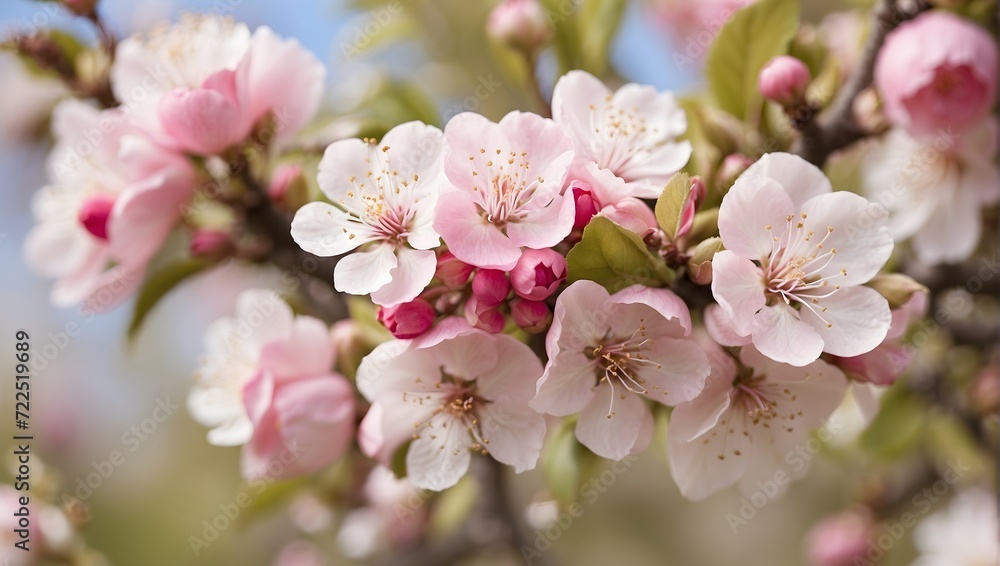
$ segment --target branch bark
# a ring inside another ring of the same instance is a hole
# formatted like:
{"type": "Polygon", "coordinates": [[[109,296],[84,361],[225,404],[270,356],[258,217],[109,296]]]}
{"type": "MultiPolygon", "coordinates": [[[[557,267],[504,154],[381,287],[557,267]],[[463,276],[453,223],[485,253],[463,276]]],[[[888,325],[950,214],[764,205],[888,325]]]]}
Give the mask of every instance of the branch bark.
{"type": "Polygon", "coordinates": [[[827,112],[801,126],[801,135],[791,150],[819,167],[823,166],[831,154],[864,138],[869,134],[855,117],[853,110],[855,99],[872,84],[876,58],[888,34],[899,25],[931,7],[926,0],[917,0],[905,8],[900,0],[880,0],[875,9],[871,29],[859,62],[827,112]]]}

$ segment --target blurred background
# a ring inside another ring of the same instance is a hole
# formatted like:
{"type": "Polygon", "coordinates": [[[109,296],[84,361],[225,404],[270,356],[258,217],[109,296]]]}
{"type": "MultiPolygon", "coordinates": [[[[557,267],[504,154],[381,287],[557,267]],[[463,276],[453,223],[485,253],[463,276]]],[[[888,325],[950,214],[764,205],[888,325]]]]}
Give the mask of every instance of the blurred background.
{"type": "MultiPolygon", "coordinates": [[[[44,480],[54,492],[84,499],[91,517],[85,537],[115,565],[174,566],[179,564],[308,565],[328,563],[308,560],[313,547],[323,548],[332,564],[354,564],[335,542],[339,518],[306,494],[284,499],[290,486],[278,481],[259,493],[248,488],[239,477],[238,450],[208,446],[204,429],[193,422],[183,406],[201,348],[202,331],[211,320],[231,313],[238,290],[265,283],[275,275],[231,265],[182,286],[157,307],[139,337],[131,345],[125,340],[130,304],[95,318],[74,309],[54,309],[48,300],[51,283],[29,273],[22,257],[23,240],[32,223],[30,208],[33,191],[44,183],[45,143],[24,144],[14,135],[24,111],[11,86],[15,80],[6,67],[0,70],[0,123],[4,131],[0,166],[5,204],[0,209],[0,261],[5,268],[0,284],[0,347],[12,347],[16,328],[30,331],[35,355],[43,357],[32,380],[32,452],[50,466],[44,480]],[[202,537],[205,525],[241,493],[249,492],[255,503],[195,556],[188,537],[202,537]],[[87,476],[100,471],[116,449],[125,455],[109,474],[85,489],[87,476]],[[176,406],[162,422],[151,420],[158,406],[176,406]]],[[[100,10],[120,38],[147,29],[186,11],[222,11],[254,27],[265,24],[283,36],[296,38],[329,66],[327,108],[334,113],[363,99],[376,100],[386,81],[381,72],[417,91],[411,111],[438,122],[460,111],[473,110],[495,119],[514,108],[532,109],[532,104],[482,36],[489,3],[452,0],[398,0],[412,18],[394,20],[373,36],[363,29],[378,19],[377,4],[308,0],[281,3],[262,0],[101,0],[100,10]],[[437,30],[419,40],[404,39],[419,29],[437,30]]],[[[804,536],[813,522],[850,502],[855,486],[844,482],[871,457],[849,446],[858,424],[843,415],[842,427],[819,454],[810,454],[813,472],[783,497],[750,507],[733,488],[698,504],[684,501],[670,478],[664,451],[654,445],[620,473],[596,477],[602,485],[595,498],[582,500],[583,515],[548,533],[561,564],[702,565],[735,564],[804,564],[804,536]]],[[[679,58],[691,44],[675,36],[648,4],[630,2],[619,33],[611,44],[611,73],[628,80],[688,94],[700,85],[698,60],[679,58]]],[[[0,3],[0,27],[7,33],[35,25],[56,26],[93,41],[93,30],[47,3],[7,0],[0,3]]],[[[543,497],[544,481],[537,470],[516,478],[516,491],[524,505],[543,497]]],[[[10,364],[4,364],[2,437],[10,438],[10,364]]],[[[805,2],[806,17],[819,23],[823,13],[841,7],[835,2],[805,2]]],[[[908,532],[887,564],[905,564],[912,555],[908,532]]],[[[555,80],[556,62],[542,61],[539,73],[544,90],[555,80]]],[[[493,556],[490,563],[523,564],[521,556],[493,556]]],[[[1,441],[4,462],[9,464],[12,449],[1,441]]],[[[32,473],[42,476],[40,461],[35,458],[32,473]]]]}

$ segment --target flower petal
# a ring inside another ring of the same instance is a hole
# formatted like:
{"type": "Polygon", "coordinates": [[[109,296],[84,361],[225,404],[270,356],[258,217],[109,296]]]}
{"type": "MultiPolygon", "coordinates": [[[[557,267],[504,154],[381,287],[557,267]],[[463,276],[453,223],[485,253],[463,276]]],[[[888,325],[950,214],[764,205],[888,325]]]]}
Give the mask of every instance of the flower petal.
{"type": "Polygon", "coordinates": [[[321,257],[328,257],[340,255],[355,249],[360,245],[375,240],[374,235],[362,224],[354,220],[350,214],[327,203],[321,202],[311,202],[301,207],[296,213],[291,224],[291,234],[294,241],[305,251],[321,257]]]}
{"type": "Polygon", "coordinates": [[[514,267],[521,253],[520,247],[516,245],[496,226],[488,222],[480,215],[480,211],[471,196],[463,192],[453,192],[441,197],[433,225],[450,250],[461,261],[480,267],[508,271],[514,267]]]}
{"type": "MultiPolygon", "coordinates": [[[[893,250],[893,240],[887,226],[888,214],[884,207],[853,193],[839,191],[813,198],[802,206],[802,213],[806,214],[805,225],[816,233],[812,240],[826,236],[822,251],[836,249],[836,254],[826,266],[818,271],[822,277],[833,276],[834,282],[842,286],[863,284],[873,278],[885,264],[893,250]],[[834,228],[832,232],[826,232],[830,227],[834,228]]],[[[810,242],[808,252],[815,254],[817,251],[810,242]]]]}
{"type": "Polygon", "coordinates": [[[755,315],[766,305],[765,288],[762,270],[751,261],[728,250],[717,252],[712,260],[713,270],[712,292],[726,316],[732,323],[733,330],[740,336],[750,335],[755,315]]]}
{"type": "Polygon", "coordinates": [[[753,320],[752,331],[753,344],[763,354],[773,360],[801,367],[818,359],[824,348],[824,342],[813,326],[799,319],[799,314],[792,308],[783,304],[763,308],[753,320]]]}
{"type": "Polygon", "coordinates": [[[830,181],[820,169],[797,155],[779,152],[764,155],[744,172],[741,176],[760,176],[777,181],[788,195],[794,207],[800,207],[807,201],[816,196],[833,192],[830,181]]]}
{"type": "Polygon", "coordinates": [[[415,488],[441,491],[455,485],[467,471],[471,460],[470,450],[471,439],[465,425],[446,416],[434,418],[433,435],[426,431],[413,441],[406,456],[407,476],[415,488]]]}
{"type": "Polygon", "coordinates": [[[544,417],[520,402],[508,402],[490,404],[486,410],[479,413],[480,428],[484,441],[489,440],[485,447],[496,461],[515,467],[515,472],[520,473],[534,468],[540,454],[545,436],[546,427],[544,417]]]}
{"type": "Polygon", "coordinates": [[[409,302],[418,296],[432,280],[436,269],[436,256],[433,250],[415,250],[405,246],[396,249],[396,254],[397,265],[390,272],[391,281],[372,293],[371,298],[375,304],[386,307],[390,307],[409,302]]]}
{"type": "Polygon", "coordinates": [[[379,244],[367,251],[354,253],[342,258],[337,262],[334,273],[335,289],[341,292],[358,295],[367,295],[376,291],[391,281],[391,272],[397,265],[394,246],[387,244],[379,244]]]}
{"type": "Polygon", "coordinates": [[[869,352],[882,343],[889,329],[892,315],[887,300],[876,291],[868,287],[859,286],[841,288],[828,297],[820,299],[818,304],[814,308],[823,307],[827,309],[817,314],[813,309],[804,307],[800,311],[801,319],[812,327],[824,343],[824,351],[841,357],[853,357],[869,352]]]}
{"type": "Polygon", "coordinates": [[[644,420],[649,410],[639,395],[629,393],[622,387],[612,389],[608,382],[597,387],[596,394],[580,414],[575,430],[576,437],[582,444],[601,457],[613,460],[620,460],[632,453],[632,449],[640,435],[644,420]],[[608,410],[613,407],[610,419],[608,410]]]}
{"type": "Polygon", "coordinates": [[[781,234],[787,222],[786,217],[797,213],[789,196],[778,182],[762,176],[746,176],[745,174],[738,179],[725,197],[720,207],[718,223],[721,237],[726,248],[743,257],[753,259],[762,259],[770,256],[774,243],[773,238],[781,234]]]}

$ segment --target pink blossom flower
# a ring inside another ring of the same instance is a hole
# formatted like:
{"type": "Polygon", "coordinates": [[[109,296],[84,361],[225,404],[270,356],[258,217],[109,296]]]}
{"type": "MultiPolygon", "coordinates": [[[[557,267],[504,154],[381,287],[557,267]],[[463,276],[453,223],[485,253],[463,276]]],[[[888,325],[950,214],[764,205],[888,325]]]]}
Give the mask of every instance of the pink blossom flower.
{"type": "Polygon", "coordinates": [[[629,184],[609,170],[600,168],[596,163],[577,160],[573,165],[567,180],[566,193],[573,195],[577,206],[574,228],[583,229],[595,215],[600,215],[643,237],[658,229],[655,214],[646,203],[636,197],[628,196],[633,192],[629,184]]]}
{"type": "Polygon", "coordinates": [[[573,157],[572,144],[555,122],[530,113],[512,112],[496,124],[475,113],[462,113],[451,119],[445,129],[447,149],[445,172],[455,190],[440,201],[433,225],[453,254],[462,261],[481,267],[507,271],[514,267],[523,247],[541,249],[555,246],[571,231],[574,219],[573,197],[562,195],[563,182],[573,157]]]}
{"type": "Polygon", "coordinates": [[[39,274],[57,279],[51,298],[57,306],[68,306],[84,302],[89,310],[102,310],[118,304],[141,282],[146,266],[180,218],[181,208],[194,190],[194,173],[186,159],[151,142],[139,134],[119,110],[99,111],[72,98],[59,105],[53,115],[53,127],[56,143],[48,162],[50,183],[36,194],[33,205],[37,224],[26,238],[24,251],[29,266],[39,274]]]}
{"type": "Polygon", "coordinates": [[[521,328],[531,333],[539,333],[546,330],[552,319],[552,312],[548,305],[542,301],[536,301],[520,298],[516,298],[510,302],[511,319],[521,328]]]}
{"type": "Polygon", "coordinates": [[[974,253],[982,235],[982,209],[1000,202],[1000,172],[995,164],[997,121],[992,115],[978,127],[961,136],[943,131],[932,139],[917,140],[897,128],[867,149],[861,169],[863,191],[869,199],[884,204],[889,211],[889,230],[897,242],[909,239],[913,250],[921,261],[932,264],[960,262],[974,253]]]}
{"type": "Polygon", "coordinates": [[[497,307],[505,301],[511,289],[511,285],[505,273],[501,271],[492,269],[479,269],[473,277],[471,288],[474,296],[480,306],[487,308],[497,307]]]}
{"type": "Polygon", "coordinates": [[[435,276],[448,288],[454,290],[463,288],[468,282],[476,268],[458,259],[451,252],[447,251],[437,257],[437,265],[435,276]]]}
{"type": "Polygon", "coordinates": [[[583,71],[574,70],[561,77],[554,88],[552,104],[553,116],[573,140],[580,160],[596,163],[598,168],[608,170],[628,184],[621,197],[658,198],[668,179],[688,162],[692,149],[689,142],[676,140],[687,128],[686,116],[670,92],[658,92],[652,87],[629,83],[613,93],[597,78],[583,71]]]}
{"type": "Polygon", "coordinates": [[[700,500],[736,483],[747,496],[760,489],[756,482],[771,480],[776,472],[783,471],[793,479],[800,479],[807,471],[807,466],[788,466],[784,457],[807,441],[811,430],[825,422],[844,397],[848,381],[839,369],[821,360],[799,367],[777,363],[748,346],[741,349],[739,360],[741,371],[730,356],[720,351],[711,355],[712,373],[702,393],[694,400],[677,406],[672,414],[668,431],[668,441],[671,472],[683,495],[690,500],[700,500]]]}
{"type": "Polygon", "coordinates": [[[288,477],[315,471],[343,455],[353,435],[354,413],[353,391],[346,379],[331,370],[334,359],[334,346],[325,323],[308,316],[295,317],[289,307],[273,291],[249,290],[238,296],[236,318],[223,318],[212,324],[206,332],[207,355],[202,361],[187,405],[194,419],[210,428],[208,439],[210,443],[223,446],[243,445],[242,468],[245,477],[288,477]]]}
{"type": "Polygon", "coordinates": [[[611,295],[600,285],[589,281],[578,281],[562,292],[557,299],[552,324],[546,338],[546,350],[549,360],[530,405],[538,411],[557,416],[580,414],[575,433],[581,443],[600,456],[617,460],[644,450],[651,438],[654,419],[643,398],[671,406],[693,399],[698,395],[709,372],[708,362],[702,349],[686,337],[691,329],[689,313],[684,302],[670,291],[633,286],[611,295]]]}
{"type": "Polygon", "coordinates": [[[517,263],[510,273],[511,283],[516,293],[523,298],[535,301],[540,301],[552,295],[565,280],[567,275],[567,267],[565,258],[560,254],[550,249],[543,250],[527,250],[522,254],[517,263]]]}
{"type": "Polygon", "coordinates": [[[506,318],[500,308],[487,306],[480,303],[477,297],[474,295],[465,302],[464,311],[465,319],[470,326],[494,334],[499,334],[504,330],[506,323],[506,318]]]}
{"type": "Polygon", "coordinates": [[[266,27],[260,27],[251,35],[247,26],[218,16],[188,14],[171,27],[154,31],[148,37],[132,36],[119,44],[111,71],[112,85],[117,98],[129,107],[135,107],[151,135],[162,136],[180,150],[203,155],[218,154],[242,141],[268,114],[274,118],[274,130],[267,132],[268,141],[285,142],[311,118],[319,106],[326,71],[318,59],[293,40],[282,40],[266,27]]]}
{"type": "Polygon", "coordinates": [[[772,59],[764,66],[759,75],[758,82],[758,87],[762,95],[767,99],[781,104],[788,107],[803,103],[811,77],[808,67],[799,59],[789,56],[779,56],[772,59]]]}
{"type": "Polygon", "coordinates": [[[876,61],[874,79],[883,101],[886,117],[895,124],[904,128],[915,137],[934,136],[940,129],[955,130],[959,135],[978,125],[994,105],[997,79],[997,44],[987,31],[974,23],[942,10],[932,10],[902,24],[888,35],[876,61]]]}
{"type": "Polygon", "coordinates": [[[408,478],[396,478],[390,469],[380,465],[370,471],[362,489],[366,506],[352,510],[345,515],[336,540],[347,556],[361,558],[370,556],[387,545],[398,548],[415,543],[424,529],[429,510],[424,493],[412,485],[408,478]]]}
{"type": "Polygon", "coordinates": [[[875,525],[869,512],[850,510],[824,519],[812,528],[807,537],[807,546],[810,566],[852,566],[857,562],[866,560],[866,555],[870,548],[870,540],[877,535],[875,525]]]}
{"type": "Polygon", "coordinates": [[[487,454],[520,472],[534,468],[540,452],[545,432],[545,419],[528,407],[534,384],[542,372],[541,363],[528,347],[510,336],[488,334],[471,328],[457,318],[440,323],[431,333],[407,344],[394,341],[380,345],[362,361],[357,374],[357,387],[373,404],[361,425],[361,446],[366,453],[387,463],[398,448],[407,442],[406,466],[408,477],[415,487],[439,491],[454,485],[467,471],[473,452],[487,454]]]}
{"type": "Polygon", "coordinates": [[[846,358],[869,352],[883,341],[892,318],[887,301],[875,290],[861,285],[876,275],[892,253],[892,239],[886,226],[886,209],[850,192],[833,192],[829,182],[820,170],[795,155],[779,153],[765,155],[739,178],[722,202],[719,214],[720,234],[726,249],[714,255],[712,291],[738,337],[750,336],[757,349],[773,360],[804,367],[826,352],[846,358]]]}
{"type": "Polygon", "coordinates": [[[433,249],[439,245],[439,236],[432,227],[432,220],[441,185],[442,134],[439,129],[417,122],[409,122],[392,128],[377,146],[373,140],[345,139],[328,146],[320,165],[318,179],[321,190],[336,206],[323,202],[311,202],[298,210],[291,225],[291,235],[302,249],[319,256],[337,256],[366,245],[366,250],[342,258],[336,265],[334,279],[336,290],[346,293],[371,296],[373,302],[382,306],[392,306],[413,300],[433,278],[437,263],[433,249]]]}

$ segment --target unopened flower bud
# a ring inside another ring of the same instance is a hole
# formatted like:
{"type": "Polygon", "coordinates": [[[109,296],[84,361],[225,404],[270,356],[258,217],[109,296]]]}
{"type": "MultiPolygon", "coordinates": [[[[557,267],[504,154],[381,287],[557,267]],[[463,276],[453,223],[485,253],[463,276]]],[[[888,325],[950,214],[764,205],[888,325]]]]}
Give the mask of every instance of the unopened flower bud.
{"type": "Polygon", "coordinates": [[[465,286],[468,282],[474,270],[473,266],[463,262],[455,257],[450,251],[446,251],[437,258],[437,265],[435,276],[446,286],[450,289],[459,289],[465,286]]]}
{"type": "Polygon", "coordinates": [[[552,311],[545,302],[529,300],[518,298],[511,301],[510,307],[512,319],[519,327],[530,333],[540,333],[545,331],[548,327],[552,319],[552,311]]]}
{"type": "Polygon", "coordinates": [[[796,58],[789,56],[779,56],[774,58],[761,70],[758,80],[758,86],[760,91],[766,99],[776,102],[786,107],[793,107],[804,103],[806,90],[811,78],[809,69],[803,62],[796,58]]]}
{"type": "Polygon", "coordinates": [[[390,331],[394,337],[401,339],[416,338],[431,328],[436,317],[436,312],[428,302],[421,298],[417,298],[410,302],[391,307],[380,307],[377,317],[378,321],[390,331]]]}
{"type": "Polygon", "coordinates": [[[717,252],[723,249],[721,238],[713,237],[700,242],[691,252],[691,256],[687,263],[689,276],[696,284],[703,285],[709,285],[712,281],[712,260],[717,252]]]}
{"type": "Polygon", "coordinates": [[[748,156],[740,153],[734,153],[725,157],[716,174],[716,179],[717,185],[723,189],[727,189],[733,185],[738,177],[748,168],[753,164],[754,160],[748,156]]]}
{"type": "Polygon", "coordinates": [[[190,246],[191,255],[195,257],[207,258],[224,256],[233,250],[233,243],[230,233],[224,230],[209,228],[201,228],[196,230],[191,239],[190,246]]]}
{"type": "Polygon", "coordinates": [[[891,309],[896,309],[907,303],[916,292],[928,293],[927,288],[910,277],[899,273],[883,273],[878,275],[868,283],[869,285],[881,294],[889,303],[891,309]]]}
{"type": "Polygon", "coordinates": [[[533,54],[546,45],[551,39],[553,32],[543,8],[537,0],[504,0],[491,11],[487,24],[487,31],[491,37],[511,48],[529,54],[533,54]]]}
{"type": "Polygon", "coordinates": [[[869,542],[874,530],[873,520],[866,512],[848,511],[825,519],[813,527],[807,538],[807,547],[810,566],[852,566],[859,559],[864,559],[869,549],[869,542]]]}
{"type": "Polygon", "coordinates": [[[564,257],[551,249],[536,250],[527,248],[522,254],[517,263],[510,273],[511,283],[516,293],[523,298],[535,301],[539,301],[551,296],[566,278],[567,272],[567,265],[564,257]]]}
{"type": "Polygon", "coordinates": [[[115,201],[111,195],[97,194],[86,199],[78,210],[78,219],[81,224],[87,231],[97,238],[103,240],[108,240],[108,224],[115,201]]]}
{"type": "Polygon", "coordinates": [[[309,201],[309,188],[300,166],[295,164],[287,164],[277,167],[271,177],[267,192],[270,199],[287,210],[296,210],[304,204],[309,201]]]}
{"type": "Polygon", "coordinates": [[[489,308],[496,307],[505,301],[510,290],[510,283],[503,271],[488,269],[479,269],[473,278],[472,285],[473,293],[481,307],[489,308]]]}
{"type": "Polygon", "coordinates": [[[464,312],[466,320],[473,327],[495,334],[502,332],[506,324],[505,318],[503,314],[499,309],[495,308],[486,307],[479,303],[475,296],[471,296],[465,304],[464,312]]]}
{"type": "Polygon", "coordinates": [[[598,211],[598,204],[596,200],[593,196],[589,184],[582,182],[574,182],[572,186],[572,193],[575,203],[575,212],[574,229],[579,230],[583,230],[589,223],[593,217],[598,211]]]}
{"type": "Polygon", "coordinates": [[[605,206],[599,214],[622,227],[636,234],[643,239],[659,230],[654,212],[646,203],[636,198],[625,198],[613,205],[605,206]]]}

